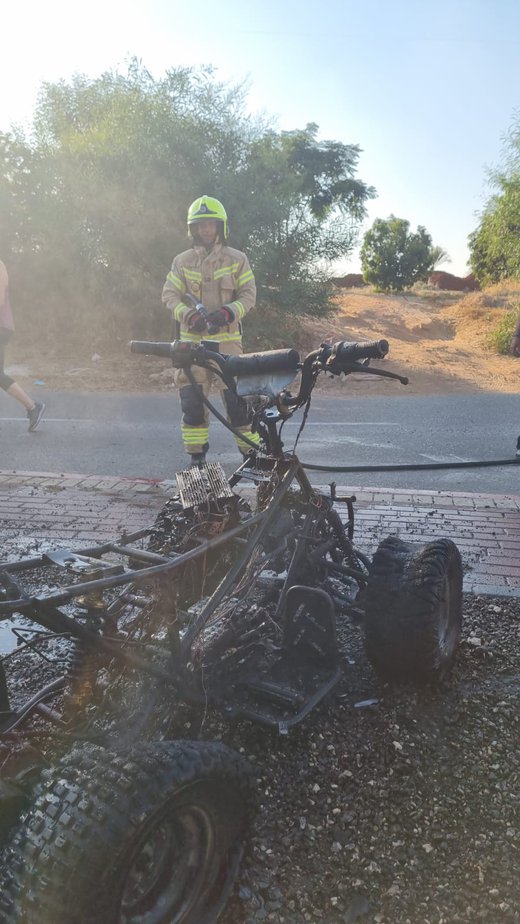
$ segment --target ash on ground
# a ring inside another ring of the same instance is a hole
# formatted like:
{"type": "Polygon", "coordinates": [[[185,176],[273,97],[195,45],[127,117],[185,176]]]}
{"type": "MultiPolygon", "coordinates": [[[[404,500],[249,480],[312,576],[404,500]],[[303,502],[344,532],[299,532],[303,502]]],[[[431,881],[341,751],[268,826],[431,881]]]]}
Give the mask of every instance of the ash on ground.
{"type": "MultiPolygon", "coordinates": [[[[520,922],[520,723],[518,701],[520,690],[520,600],[465,596],[463,635],[455,669],[443,686],[436,690],[391,687],[379,683],[364,655],[360,637],[344,655],[348,661],[342,685],[307,720],[286,737],[244,723],[221,731],[225,742],[244,751],[258,769],[260,811],[249,854],[232,901],[222,919],[223,924],[255,924],[264,920],[281,924],[369,922],[373,924],[451,924],[480,921],[492,924],[520,922]]],[[[210,737],[216,730],[206,725],[200,735],[210,737]]]]}

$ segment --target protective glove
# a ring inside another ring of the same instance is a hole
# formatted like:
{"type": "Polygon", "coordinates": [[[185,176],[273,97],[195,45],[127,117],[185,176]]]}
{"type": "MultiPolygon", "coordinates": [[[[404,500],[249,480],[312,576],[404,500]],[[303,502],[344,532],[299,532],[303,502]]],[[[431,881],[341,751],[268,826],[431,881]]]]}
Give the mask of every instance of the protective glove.
{"type": "Polygon", "coordinates": [[[186,322],[189,330],[196,332],[201,333],[207,329],[207,319],[198,311],[195,310],[187,317],[186,322]]]}
{"type": "Polygon", "coordinates": [[[220,308],[208,313],[207,319],[208,325],[214,328],[218,328],[229,325],[234,320],[235,316],[233,311],[229,306],[225,305],[220,308]]]}

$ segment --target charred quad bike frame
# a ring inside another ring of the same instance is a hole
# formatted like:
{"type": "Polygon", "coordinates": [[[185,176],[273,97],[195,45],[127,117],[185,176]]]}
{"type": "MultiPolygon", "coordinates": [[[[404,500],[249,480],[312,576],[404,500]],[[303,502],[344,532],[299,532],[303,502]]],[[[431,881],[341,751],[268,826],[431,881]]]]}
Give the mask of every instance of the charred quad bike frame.
{"type": "MultiPolygon", "coordinates": [[[[295,452],[286,452],[280,435],[285,421],[299,408],[305,407],[301,431],[308,413],[312,391],[319,374],[371,373],[408,382],[403,376],[369,366],[369,360],[386,356],[388,342],[324,344],[301,361],[298,352],[289,349],[237,356],[220,355],[212,344],[131,342],[131,351],[167,357],[193,381],[193,364],[214,370],[226,387],[250,403],[253,431],[261,434],[262,450],[252,444],[248,457],[228,480],[219,463],[206,463],[177,474],[178,491],[150,527],[100,545],[54,551],[13,562],[0,562],[0,620],[22,618],[17,655],[25,648],[44,654],[50,642],[66,639],[64,670],[14,708],[8,682],[9,656],[0,661],[0,806],[6,827],[15,822],[43,768],[53,770],[44,741],[59,739],[61,752],[72,750],[72,763],[112,765],[121,759],[111,742],[121,739],[121,722],[128,724],[124,741],[145,741],[148,754],[152,713],[178,704],[219,709],[225,717],[245,717],[286,733],[336,686],[343,669],[337,638],[337,625],[347,618],[362,626],[368,658],[384,680],[436,681],[452,666],[459,640],[462,608],[462,571],[459,551],[449,539],[440,539],[415,547],[388,536],[371,559],[353,545],[355,496],[338,496],[333,483],[327,495],[312,486],[295,452]],[[119,721],[101,721],[113,673],[120,679],[123,675],[146,678],[145,694],[134,684],[132,697],[121,696],[119,721]],[[76,743],[100,749],[101,757],[73,756],[76,743]],[[36,573],[45,590],[27,589],[26,576],[36,573]],[[299,375],[299,393],[294,397],[287,388],[299,375]],[[53,581],[57,569],[67,580],[53,581]]],[[[214,921],[227,893],[215,885],[221,878],[229,884],[233,863],[204,874],[206,905],[199,896],[205,891],[180,866],[185,889],[170,895],[170,922],[214,921]]],[[[236,757],[212,753],[212,743],[168,741],[164,723],[157,733],[161,760],[175,769],[199,746],[203,764],[233,763],[236,757]]],[[[147,891],[135,873],[123,912],[104,909],[107,921],[153,921],[156,884],[147,891]]],[[[205,831],[200,812],[195,819],[182,808],[181,841],[195,840],[202,857],[209,832],[195,839],[194,829],[205,831]]],[[[12,882],[12,921],[26,920],[12,882]]],[[[142,756],[132,758],[133,777],[143,773],[142,756]]],[[[48,920],[62,921],[54,905],[48,920]]],[[[236,767],[227,775],[237,790],[236,767]]]]}

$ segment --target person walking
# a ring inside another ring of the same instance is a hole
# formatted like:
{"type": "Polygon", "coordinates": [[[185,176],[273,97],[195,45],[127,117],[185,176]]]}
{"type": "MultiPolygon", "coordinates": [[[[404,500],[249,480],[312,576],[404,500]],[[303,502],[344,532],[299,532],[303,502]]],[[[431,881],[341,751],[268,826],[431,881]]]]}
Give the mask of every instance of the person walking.
{"type": "Polygon", "coordinates": [[[35,431],[42,418],[45,408],[43,403],[34,401],[11,377],[7,375],[4,368],[5,358],[5,351],[7,343],[14,331],[14,321],[9,296],[8,273],[5,265],[0,259],[0,388],[21,404],[26,410],[29,426],[29,431],[35,431]]]}
{"type": "MultiPolygon", "coordinates": [[[[187,218],[188,233],[192,240],[192,247],[175,257],[162,291],[162,301],[171,312],[176,328],[176,339],[193,342],[212,341],[217,344],[219,353],[235,355],[242,353],[242,319],[256,304],[256,287],[253,273],[246,254],[227,245],[228,223],[226,210],[220,201],[204,194],[195,200],[188,209],[187,218]],[[199,305],[198,311],[193,302],[199,305]]],[[[191,464],[198,466],[204,462],[209,448],[209,413],[200,396],[208,396],[212,385],[220,386],[228,420],[234,429],[257,445],[260,441],[259,435],[251,432],[246,402],[224,387],[220,378],[208,370],[194,365],[191,370],[197,386],[192,385],[182,369],[176,371],[175,382],[179,390],[182,413],[181,433],[185,450],[191,457],[191,464]]],[[[236,435],[235,440],[242,455],[246,456],[251,447],[236,435]]]]}

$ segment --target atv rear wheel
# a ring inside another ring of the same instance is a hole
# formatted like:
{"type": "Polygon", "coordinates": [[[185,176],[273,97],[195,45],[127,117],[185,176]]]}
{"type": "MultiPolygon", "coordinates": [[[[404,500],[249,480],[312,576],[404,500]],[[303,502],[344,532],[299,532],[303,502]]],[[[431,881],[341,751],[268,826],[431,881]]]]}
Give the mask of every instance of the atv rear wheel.
{"type": "Polygon", "coordinates": [[[365,646],[368,657],[375,669],[384,680],[399,681],[429,682],[441,680],[452,666],[459,642],[462,618],[462,563],[458,547],[449,539],[438,539],[419,547],[406,543],[395,537],[387,537],[379,546],[372,561],[366,594],[365,625],[365,646]]]}
{"type": "Polygon", "coordinates": [[[49,783],[43,785],[7,857],[11,880],[3,894],[12,898],[8,919],[13,924],[101,924],[213,924],[227,900],[238,867],[251,806],[250,782],[244,759],[219,743],[178,741],[154,743],[124,753],[104,750],[90,745],[76,748],[47,776],[49,783]]]}

